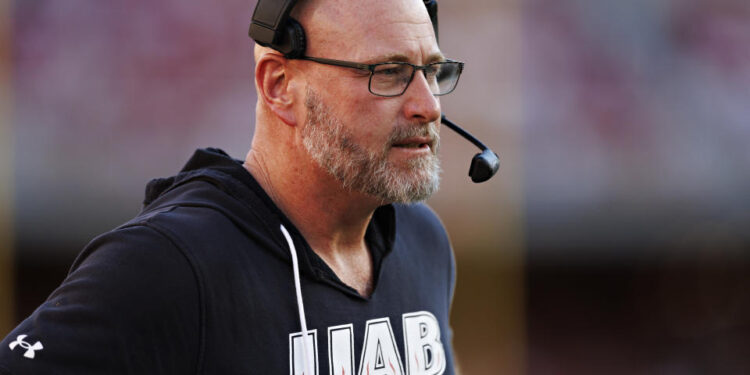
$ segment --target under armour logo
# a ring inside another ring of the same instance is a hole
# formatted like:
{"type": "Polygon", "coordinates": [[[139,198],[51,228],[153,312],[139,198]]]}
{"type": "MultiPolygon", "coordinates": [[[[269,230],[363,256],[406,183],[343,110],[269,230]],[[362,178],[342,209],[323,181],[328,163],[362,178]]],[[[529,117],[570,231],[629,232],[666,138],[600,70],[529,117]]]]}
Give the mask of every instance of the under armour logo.
{"type": "Polygon", "coordinates": [[[11,342],[9,346],[11,350],[14,350],[16,346],[19,346],[26,350],[23,356],[32,360],[35,356],[35,351],[44,349],[42,343],[38,341],[32,345],[24,340],[28,335],[22,334],[24,335],[19,335],[15,341],[11,342]]]}

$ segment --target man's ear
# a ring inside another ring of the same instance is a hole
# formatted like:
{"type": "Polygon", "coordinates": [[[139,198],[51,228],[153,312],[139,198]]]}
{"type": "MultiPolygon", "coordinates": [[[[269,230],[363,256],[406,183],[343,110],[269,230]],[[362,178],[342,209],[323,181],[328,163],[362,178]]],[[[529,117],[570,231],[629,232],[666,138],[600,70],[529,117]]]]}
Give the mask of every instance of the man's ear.
{"type": "Polygon", "coordinates": [[[290,81],[290,73],[287,59],[277,54],[271,53],[266,53],[260,57],[256,63],[255,76],[255,81],[259,97],[276,116],[287,125],[296,126],[297,122],[293,109],[294,95],[290,81]]]}

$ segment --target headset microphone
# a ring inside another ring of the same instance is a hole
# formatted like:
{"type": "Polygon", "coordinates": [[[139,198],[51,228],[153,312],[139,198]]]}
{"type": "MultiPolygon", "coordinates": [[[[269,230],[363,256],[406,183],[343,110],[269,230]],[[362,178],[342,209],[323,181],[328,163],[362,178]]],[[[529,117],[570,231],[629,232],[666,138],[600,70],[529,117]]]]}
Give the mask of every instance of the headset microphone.
{"type": "Polygon", "coordinates": [[[499,168],[499,159],[496,153],[491,150],[481,142],[470,134],[454,123],[450,121],[442,114],[441,122],[478,147],[482,152],[477,154],[472,158],[470,168],[468,173],[474,183],[478,183],[483,182],[491,178],[496,173],[499,168]]]}

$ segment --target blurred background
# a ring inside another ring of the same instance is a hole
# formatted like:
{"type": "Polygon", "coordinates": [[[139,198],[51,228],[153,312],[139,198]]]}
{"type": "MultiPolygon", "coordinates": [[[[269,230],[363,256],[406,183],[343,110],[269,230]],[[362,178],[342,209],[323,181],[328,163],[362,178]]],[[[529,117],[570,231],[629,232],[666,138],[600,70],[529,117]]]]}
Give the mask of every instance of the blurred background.
{"type": "MultiPolygon", "coordinates": [[[[428,203],[438,211],[452,237],[458,263],[458,280],[452,317],[455,349],[464,374],[750,374],[750,4],[745,0],[472,0],[440,0],[441,46],[445,54],[468,64],[457,91],[441,100],[446,114],[493,148],[501,156],[501,170],[494,180],[475,186],[466,175],[474,147],[450,133],[442,132],[443,187],[428,203]]],[[[0,337],[31,313],[64,278],[70,263],[90,239],[138,214],[146,181],[177,172],[196,147],[216,146],[241,159],[248,149],[253,131],[255,94],[252,79],[252,42],[246,35],[254,0],[196,1],[0,0],[0,337]]]]}

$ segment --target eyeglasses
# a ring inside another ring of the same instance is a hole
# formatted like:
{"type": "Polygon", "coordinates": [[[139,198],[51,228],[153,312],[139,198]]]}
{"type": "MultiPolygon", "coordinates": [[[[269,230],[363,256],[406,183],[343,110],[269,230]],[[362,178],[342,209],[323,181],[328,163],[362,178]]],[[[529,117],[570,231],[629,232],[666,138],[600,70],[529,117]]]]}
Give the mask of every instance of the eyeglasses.
{"type": "Polygon", "coordinates": [[[449,94],[455,89],[464,66],[463,62],[448,60],[422,65],[416,65],[405,62],[388,62],[373,64],[367,64],[338,60],[305,56],[296,59],[307,60],[322,64],[352,68],[369,72],[369,91],[375,95],[385,97],[393,97],[402,95],[411,83],[417,70],[423,71],[428,84],[433,95],[438,96],[449,94]]]}

